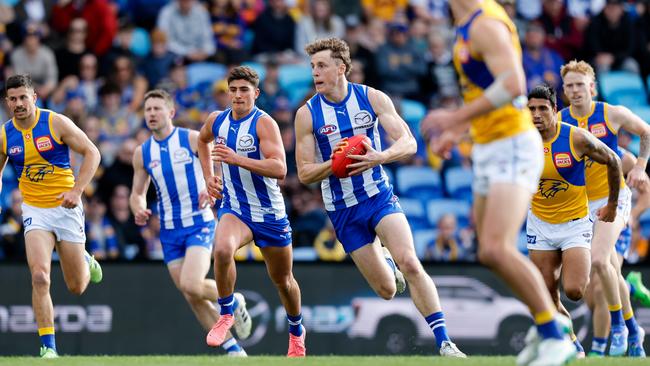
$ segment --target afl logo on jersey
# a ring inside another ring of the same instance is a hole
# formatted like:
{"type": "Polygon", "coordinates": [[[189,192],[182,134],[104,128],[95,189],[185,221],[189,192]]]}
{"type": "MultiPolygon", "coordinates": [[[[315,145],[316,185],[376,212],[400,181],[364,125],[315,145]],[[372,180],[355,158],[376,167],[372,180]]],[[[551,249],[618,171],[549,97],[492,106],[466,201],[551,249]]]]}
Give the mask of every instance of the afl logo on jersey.
{"type": "Polygon", "coordinates": [[[237,151],[239,152],[243,152],[247,153],[254,152],[258,149],[257,148],[254,144],[255,141],[253,136],[250,134],[245,134],[240,137],[237,143],[237,151]]]}
{"type": "Polygon", "coordinates": [[[50,137],[46,136],[44,136],[36,138],[36,147],[39,152],[49,151],[49,150],[53,149],[53,146],[50,137]]]}
{"type": "Polygon", "coordinates": [[[555,154],[554,155],[554,162],[556,167],[560,168],[564,168],[571,167],[572,165],[572,160],[569,154],[567,153],[557,153],[555,154]]]}
{"type": "Polygon", "coordinates": [[[23,152],[23,150],[22,146],[13,146],[8,150],[9,155],[17,155],[23,152]]]}
{"type": "Polygon", "coordinates": [[[149,169],[154,169],[159,166],[160,166],[161,162],[160,160],[152,160],[148,165],[149,169]]]}
{"type": "Polygon", "coordinates": [[[371,114],[364,110],[362,110],[354,116],[354,124],[357,126],[354,128],[369,128],[373,126],[374,125],[374,121],[372,119],[371,114]]]}
{"type": "Polygon", "coordinates": [[[607,136],[607,128],[604,123],[597,123],[599,124],[594,124],[589,127],[590,132],[595,136],[599,138],[601,138],[607,136]]]}
{"type": "Polygon", "coordinates": [[[329,135],[337,131],[337,126],[332,124],[328,124],[321,127],[318,131],[319,134],[324,135],[329,135]]]}
{"type": "Polygon", "coordinates": [[[215,140],[215,143],[218,144],[224,145],[226,144],[226,140],[225,138],[221,136],[217,136],[215,140]]]}
{"type": "Polygon", "coordinates": [[[178,164],[186,164],[191,162],[192,160],[189,150],[185,148],[181,148],[173,152],[173,163],[178,164]]]}

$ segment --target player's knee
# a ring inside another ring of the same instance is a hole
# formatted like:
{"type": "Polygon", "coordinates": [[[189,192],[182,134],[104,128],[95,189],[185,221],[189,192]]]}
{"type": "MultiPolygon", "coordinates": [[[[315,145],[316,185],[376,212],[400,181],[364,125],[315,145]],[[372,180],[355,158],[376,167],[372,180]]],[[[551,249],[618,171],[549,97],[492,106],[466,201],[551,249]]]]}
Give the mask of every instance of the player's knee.
{"type": "Polygon", "coordinates": [[[70,292],[75,295],[79,296],[79,295],[83,294],[83,293],[87,287],[87,283],[80,281],[74,281],[71,283],[66,283],[66,285],[69,291],[70,292]]]}
{"type": "Polygon", "coordinates": [[[400,271],[408,278],[418,275],[423,269],[419,261],[415,255],[408,257],[403,260],[399,263],[398,263],[400,271]]]}
{"type": "Polygon", "coordinates": [[[233,251],[231,246],[227,244],[221,245],[217,245],[214,251],[214,255],[217,262],[226,263],[232,261],[234,257],[234,251],[233,251]]]}
{"type": "Polygon", "coordinates": [[[573,285],[565,286],[565,288],[564,288],[566,296],[571,300],[573,301],[577,301],[581,300],[584,296],[585,292],[585,287],[587,286],[581,286],[577,284],[571,284],[573,285]]]}
{"type": "Polygon", "coordinates": [[[32,270],[32,285],[34,288],[43,289],[49,289],[50,285],[50,276],[48,272],[44,270],[40,270],[36,269],[37,270],[32,270]]]}
{"type": "Polygon", "coordinates": [[[488,245],[483,245],[479,247],[478,254],[478,258],[480,262],[484,265],[492,268],[493,267],[497,266],[500,260],[500,253],[497,247],[492,246],[488,245]]]}
{"type": "Polygon", "coordinates": [[[198,283],[189,281],[185,281],[181,280],[180,289],[183,294],[188,300],[188,301],[201,298],[201,283],[198,283]]]}
{"type": "Polygon", "coordinates": [[[280,293],[288,293],[293,285],[293,277],[291,273],[285,273],[271,274],[270,276],[273,283],[280,293]]]}
{"type": "Polygon", "coordinates": [[[396,288],[396,284],[393,282],[387,281],[384,283],[380,284],[376,290],[377,295],[381,297],[381,298],[385,300],[389,300],[393,299],[396,293],[397,289],[396,288]]]}
{"type": "Polygon", "coordinates": [[[609,265],[610,267],[610,262],[604,258],[602,257],[593,257],[591,265],[593,270],[597,273],[603,273],[607,272],[609,265]]]}

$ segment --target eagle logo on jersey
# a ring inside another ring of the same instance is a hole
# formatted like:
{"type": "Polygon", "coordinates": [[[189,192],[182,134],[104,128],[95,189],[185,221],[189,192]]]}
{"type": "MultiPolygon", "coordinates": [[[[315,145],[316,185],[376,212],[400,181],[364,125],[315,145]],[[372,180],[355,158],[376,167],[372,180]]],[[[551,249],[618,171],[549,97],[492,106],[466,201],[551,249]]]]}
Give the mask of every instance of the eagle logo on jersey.
{"type": "Polygon", "coordinates": [[[54,166],[51,164],[34,164],[26,167],[25,176],[33,182],[38,182],[42,181],[45,177],[45,175],[54,173],[54,166]]]}
{"type": "Polygon", "coordinates": [[[558,192],[563,191],[567,191],[569,187],[568,183],[564,181],[552,179],[541,179],[539,183],[538,189],[541,196],[545,198],[553,198],[558,192]]]}

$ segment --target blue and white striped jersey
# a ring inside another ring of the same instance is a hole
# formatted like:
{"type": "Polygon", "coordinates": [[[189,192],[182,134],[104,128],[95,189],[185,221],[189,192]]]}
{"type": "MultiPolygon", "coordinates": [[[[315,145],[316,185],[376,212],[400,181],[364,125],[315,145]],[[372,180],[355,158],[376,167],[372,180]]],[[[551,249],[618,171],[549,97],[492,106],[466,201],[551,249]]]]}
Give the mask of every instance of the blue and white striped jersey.
{"type": "MultiPolygon", "coordinates": [[[[254,222],[271,222],[286,218],[286,212],[283,198],[276,179],[262,176],[240,167],[222,163],[222,170],[224,186],[223,192],[222,207],[227,208],[254,222]]],[[[233,119],[230,109],[226,109],[215,119],[212,129],[216,144],[225,144],[239,155],[253,159],[265,159],[260,149],[256,128],[259,118],[267,114],[255,107],[248,115],[238,120],[233,119]]]]}
{"type": "Polygon", "coordinates": [[[214,215],[211,208],[199,208],[199,193],[205,189],[205,185],[200,164],[198,157],[192,151],[189,136],[189,130],[184,128],[175,128],[165,140],[158,141],[152,136],[142,145],[143,163],[147,172],[151,177],[155,187],[158,199],[157,205],[163,229],[169,230],[189,227],[214,220],[214,215]]]}
{"type": "MultiPolygon", "coordinates": [[[[342,138],[362,134],[368,135],[375,150],[381,151],[381,144],[377,117],[368,99],[368,87],[364,85],[348,83],[348,93],[345,99],[339,103],[333,103],[326,100],[324,96],[316,94],[307,102],[312,118],[313,133],[317,142],[316,151],[316,162],[328,161],[332,152],[336,145],[342,138]]],[[[389,188],[388,179],[381,166],[377,166],[356,176],[345,178],[338,178],[332,175],[321,182],[321,190],[326,210],[333,211],[351,207],[389,188]]]]}

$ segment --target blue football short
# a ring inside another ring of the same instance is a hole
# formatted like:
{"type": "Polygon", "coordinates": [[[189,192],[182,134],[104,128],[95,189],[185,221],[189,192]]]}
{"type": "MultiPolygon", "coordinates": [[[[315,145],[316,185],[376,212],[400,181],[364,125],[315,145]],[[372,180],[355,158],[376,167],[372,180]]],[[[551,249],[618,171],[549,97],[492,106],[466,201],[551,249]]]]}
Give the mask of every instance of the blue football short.
{"type": "Polygon", "coordinates": [[[226,213],[234,215],[241,221],[248,226],[253,234],[253,238],[255,245],[261,248],[268,247],[284,247],[290,245],[292,242],[292,229],[286,215],[283,219],[263,222],[254,222],[251,220],[246,218],[228,207],[221,207],[218,212],[219,220],[226,213]]]}
{"type": "Polygon", "coordinates": [[[337,238],[342,244],[346,253],[349,253],[366,245],[373,242],[376,236],[375,228],[382,218],[388,215],[396,213],[403,213],[398,197],[393,195],[392,187],[379,193],[356,205],[340,210],[327,212],[335,230],[337,238]]]}
{"type": "Polygon", "coordinates": [[[172,229],[169,230],[161,229],[160,238],[163,250],[164,262],[168,263],[185,256],[186,249],[191,246],[201,246],[206,248],[211,251],[213,245],[215,233],[215,220],[192,226],[186,228],[172,229]]]}

